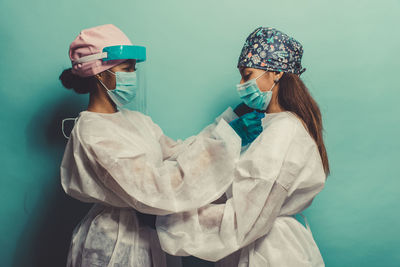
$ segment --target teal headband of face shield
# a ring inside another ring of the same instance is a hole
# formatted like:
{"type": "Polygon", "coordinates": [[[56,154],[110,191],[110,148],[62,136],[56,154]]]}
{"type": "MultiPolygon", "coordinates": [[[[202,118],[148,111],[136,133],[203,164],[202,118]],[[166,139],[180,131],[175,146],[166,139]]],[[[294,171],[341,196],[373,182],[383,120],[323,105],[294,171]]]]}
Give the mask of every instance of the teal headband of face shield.
{"type": "Polygon", "coordinates": [[[87,56],[82,57],[74,61],[73,65],[87,62],[100,59],[104,61],[116,60],[127,59],[135,59],[137,63],[144,62],[146,59],[146,48],[142,46],[124,45],[119,45],[115,46],[103,47],[102,53],[99,53],[87,56]]]}
{"type": "Polygon", "coordinates": [[[146,59],[146,48],[142,46],[133,46],[121,45],[119,46],[112,46],[103,48],[103,53],[105,52],[107,53],[107,57],[102,59],[104,60],[103,61],[113,60],[124,59],[136,59],[136,62],[144,62],[146,59]]]}

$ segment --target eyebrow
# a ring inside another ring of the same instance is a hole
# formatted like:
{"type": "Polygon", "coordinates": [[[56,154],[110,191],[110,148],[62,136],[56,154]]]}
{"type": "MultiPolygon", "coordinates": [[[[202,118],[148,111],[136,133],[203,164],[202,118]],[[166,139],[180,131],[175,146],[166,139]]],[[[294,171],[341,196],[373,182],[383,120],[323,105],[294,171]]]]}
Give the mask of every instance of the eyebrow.
{"type": "Polygon", "coordinates": [[[247,71],[243,70],[243,75],[247,76],[251,74],[253,71],[251,70],[245,70],[247,71]]]}
{"type": "Polygon", "coordinates": [[[121,66],[123,68],[134,66],[135,66],[135,63],[122,63],[121,66]]]}
{"type": "Polygon", "coordinates": [[[120,64],[123,65],[130,65],[128,66],[134,65],[132,66],[136,65],[136,61],[131,59],[128,60],[120,64]]]}

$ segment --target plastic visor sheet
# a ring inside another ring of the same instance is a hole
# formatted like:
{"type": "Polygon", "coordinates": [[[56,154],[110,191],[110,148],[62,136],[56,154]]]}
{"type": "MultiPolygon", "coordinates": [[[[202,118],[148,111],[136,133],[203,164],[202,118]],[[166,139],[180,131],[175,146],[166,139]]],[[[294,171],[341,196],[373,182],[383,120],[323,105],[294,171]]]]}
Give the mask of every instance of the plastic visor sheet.
{"type": "Polygon", "coordinates": [[[147,63],[144,62],[140,63],[136,63],[137,82],[138,86],[136,96],[133,100],[133,101],[121,107],[126,109],[138,111],[144,114],[147,114],[147,95],[146,70],[145,66],[146,64],[147,63]]]}

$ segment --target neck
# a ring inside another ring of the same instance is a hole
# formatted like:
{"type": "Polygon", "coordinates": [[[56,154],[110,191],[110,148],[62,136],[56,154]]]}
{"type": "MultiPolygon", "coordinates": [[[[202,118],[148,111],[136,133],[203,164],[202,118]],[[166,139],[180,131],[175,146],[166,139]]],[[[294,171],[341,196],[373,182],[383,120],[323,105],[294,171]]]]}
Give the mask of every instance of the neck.
{"type": "Polygon", "coordinates": [[[276,113],[285,111],[285,109],[281,107],[278,101],[278,97],[277,97],[279,90],[279,85],[277,84],[273,90],[274,90],[273,92],[271,101],[266,111],[266,113],[276,113]]]}
{"type": "Polygon", "coordinates": [[[276,113],[286,111],[278,104],[274,105],[270,105],[272,104],[271,102],[266,111],[266,113],[276,113]]]}
{"type": "Polygon", "coordinates": [[[94,92],[90,94],[88,107],[87,110],[89,111],[101,113],[113,113],[117,112],[116,106],[115,105],[104,90],[98,86],[94,92]]]}

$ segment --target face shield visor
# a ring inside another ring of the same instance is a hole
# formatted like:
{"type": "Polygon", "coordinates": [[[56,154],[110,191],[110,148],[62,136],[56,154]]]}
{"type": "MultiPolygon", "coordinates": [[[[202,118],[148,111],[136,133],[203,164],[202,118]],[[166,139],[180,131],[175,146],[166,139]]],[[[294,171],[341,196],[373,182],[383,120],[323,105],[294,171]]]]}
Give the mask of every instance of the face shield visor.
{"type": "Polygon", "coordinates": [[[104,47],[101,53],[84,56],[73,62],[74,65],[96,60],[108,61],[115,60],[127,60],[131,59],[136,61],[134,75],[133,73],[118,71],[114,73],[116,80],[116,88],[107,88],[103,83],[103,85],[107,90],[110,97],[117,106],[118,110],[123,109],[135,110],[147,114],[146,83],[145,67],[146,55],[146,48],[142,46],[124,45],[119,45],[115,46],[104,47]]]}

